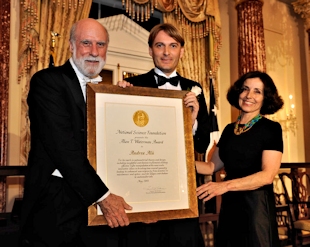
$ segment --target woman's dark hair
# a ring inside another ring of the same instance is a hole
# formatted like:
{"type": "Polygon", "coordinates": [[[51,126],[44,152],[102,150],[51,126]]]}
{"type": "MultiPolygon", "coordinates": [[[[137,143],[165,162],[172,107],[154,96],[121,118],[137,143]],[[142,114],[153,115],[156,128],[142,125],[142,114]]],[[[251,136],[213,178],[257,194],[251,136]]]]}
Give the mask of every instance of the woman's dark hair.
{"type": "Polygon", "coordinates": [[[240,110],[239,101],[239,96],[242,92],[242,90],[245,80],[252,78],[259,78],[264,85],[264,95],[263,104],[259,112],[263,115],[268,114],[272,114],[276,112],[281,109],[284,103],[282,99],[279,95],[276,87],[271,77],[267,74],[263,72],[257,71],[250,71],[239,78],[229,89],[227,93],[227,99],[230,104],[240,110]]]}
{"type": "Polygon", "coordinates": [[[150,32],[148,42],[149,47],[152,47],[154,41],[156,37],[160,31],[163,31],[182,45],[180,46],[183,47],[185,43],[184,39],[181,35],[177,28],[171,24],[167,23],[162,23],[155,26],[154,26],[150,32]]]}

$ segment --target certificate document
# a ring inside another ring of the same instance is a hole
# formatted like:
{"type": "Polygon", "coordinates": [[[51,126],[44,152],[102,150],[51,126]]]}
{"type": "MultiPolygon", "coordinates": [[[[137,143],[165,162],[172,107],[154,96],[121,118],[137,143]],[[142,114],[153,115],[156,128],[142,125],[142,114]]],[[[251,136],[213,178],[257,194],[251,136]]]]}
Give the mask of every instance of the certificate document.
{"type": "MultiPolygon", "coordinates": [[[[89,153],[91,162],[98,174],[111,192],[122,197],[133,209],[127,212],[132,222],[150,218],[154,220],[173,218],[179,218],[180,214],[174,215],[175,212],[189,211],[193,204],[191,192],[195,194],[192,184],[196,181],[189,181],[189,173],[193,179],[194,164],[193,159],[193,144],[188,139],[192,140],[191,123],[184,124],[186,119],[184,109],[189,110],[184,108],[183,97],[186,92],[179,91],[171,92],[173,97],[161,96],[164,90],[134,87],[125,89],[109,85],[90,85],[87,90],[94,93],[88,92],[88,97],[92,97],[88,105],[88,125],[89,146],[95,146],[95,150],[89,153]],[[188,169],[191,162],[192,169],[188,169]],[[174,97],[177,92],[178,96],[174,97]]],[[[104,218],[99,207],[97,207],[95,217],[104,218]]],[[[194,212],[192,217],[196,217],[194,212]]],[[[191,217],[187,215],[182,217],[191,217]]]]}

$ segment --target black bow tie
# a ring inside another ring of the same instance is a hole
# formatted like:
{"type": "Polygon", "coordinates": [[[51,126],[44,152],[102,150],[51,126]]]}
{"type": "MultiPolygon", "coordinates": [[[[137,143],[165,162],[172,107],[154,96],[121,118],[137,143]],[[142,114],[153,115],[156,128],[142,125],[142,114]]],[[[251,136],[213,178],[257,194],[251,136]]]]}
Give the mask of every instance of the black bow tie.
{"type": "Polygon", "coordinates": [[[164,77],[159,75],[155,73],[155,74],[157,78],[157,82],[158,86],[161,86],[167,83],[168,81],[171,85],[176,86],[177,86],[179,82],[179,78],[180,80],[179,76],[177,76],[169,78],[164,77]]]}

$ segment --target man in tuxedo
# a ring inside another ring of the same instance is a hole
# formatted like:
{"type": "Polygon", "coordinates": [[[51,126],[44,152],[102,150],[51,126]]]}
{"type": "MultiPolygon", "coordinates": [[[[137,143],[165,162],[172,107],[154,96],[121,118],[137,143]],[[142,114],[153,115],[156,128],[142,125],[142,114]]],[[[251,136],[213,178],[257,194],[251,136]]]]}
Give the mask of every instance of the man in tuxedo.
{"type": "Polygon", "coordinates": [[[113,234],[112,228],[120,226],[127,226],[129,222],[125,209],[130,210],[131,208],[122,197],[112,194],[97,174],[87,159],[86,116],[86,82],[92,82],[101,81],[99,74],[105,64],[109,36],[107,30],[94,19],[83,19],[73,25],[70,32],[70,49],[72,56],[64,65],[41,70],[33,75],[27,100],[29,108],[29,115],[31,126],[31,148],[28,161],[28,173],[25,179],[25,187],[22,211],[21,232],[21,246],[47,246],[51,247],[62,246],[86,246],[86,239],[91,239],[90,235],[86,235],[93,229],[99,231],[102,236],[106,236],[100,244],[107,245],[109,234],[113,234]],[[90,227],[87,228],[87,207],[95,203],[99,205],[109,225],[99,229],[90,227]]]}
{"type": "MultiPolygon", "coordinates": [[[[192,108],[192,124],[194,144],[195,150],[199,153],[205,153],[210,141],[210,134],[208,124],[208,113],[202,89],[199,83],[180,76],[176,71],[179,60],[183,55],[184,51],[184,39],[175,27],[167,23],[157,25],[151,30],[148,41],[149,47],[149,53],[153,60],[155,68],[147,73],[126,79],[126,81],[121,81],[117,83],[121,87],[135,86],[156,88],[170,90],[185,90],[189,91],[184,98],[185,105],[192,108]],[[201,93],[197,96],[190,90],[197,86],[201,93]]],[[[204,245],[199,225],[198,218],[162,221],[149,224],[138,223],[132,224],[126,229],[128,233],[127,240],[133,242],[138,238],[145,246],[158,247],[203,247],[204,245]]]]}

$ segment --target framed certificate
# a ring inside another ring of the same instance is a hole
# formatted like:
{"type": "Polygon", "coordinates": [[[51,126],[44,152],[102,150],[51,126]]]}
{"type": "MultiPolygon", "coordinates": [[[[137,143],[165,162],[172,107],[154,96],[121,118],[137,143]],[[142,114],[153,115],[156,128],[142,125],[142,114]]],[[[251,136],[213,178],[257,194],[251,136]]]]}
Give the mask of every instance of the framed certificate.
{"type": "MultiPolygon", "coordinates": [[[[122,197],[133,209],[127,212],[130,222],[143,222],[151,220],[161,220],[198,217],[198,212],[196,190],[195,163],[190,109],[185,106],[183,100],[186,91],[167,90],[139,87],[132,87],[122,88],[114,85],[94,84],[87,84],[87,113],[88,157],[91,164],[112,193],[122,197]]],[[[88,225],[105,225],[106,221],[98,205],[93,205],[88,208],[88,225]]]]}

